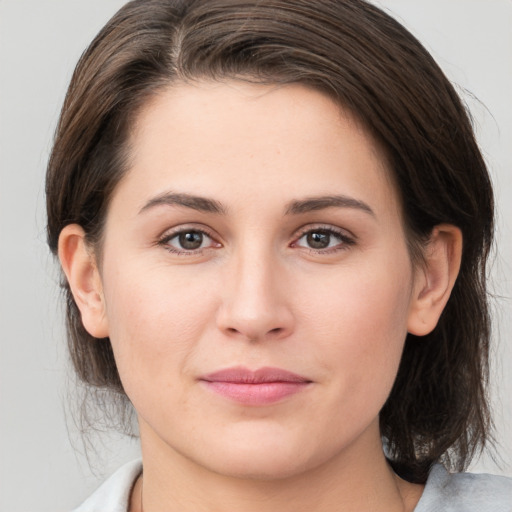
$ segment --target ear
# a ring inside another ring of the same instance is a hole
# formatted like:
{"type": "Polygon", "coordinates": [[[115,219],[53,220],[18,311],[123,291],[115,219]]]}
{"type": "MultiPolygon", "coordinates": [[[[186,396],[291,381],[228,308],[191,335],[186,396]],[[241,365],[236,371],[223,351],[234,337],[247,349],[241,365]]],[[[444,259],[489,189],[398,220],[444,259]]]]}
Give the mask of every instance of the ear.
{"type": "Polygon", "coordinates": [[[61,265],[68,282],[75,301],[80,311],[82,322],[86,330],[93,336],[97,338],[104,338],[108,336],[108,326],[101,278],[92,249],[87,245],[82,227],[76,224],[71,224],[64,227],[59,236],[58,253],[61,265]]]}
{"type": "Polygon", "coordinates": [[[429,333],[434,329],[449,298],[459,272],[462,254],[462,233],[458,227],[447,224],[442,224],[434,227],[424,254],[424,266],[419,266],[416,272],[413,295],[408,318],[408,332],[418,336],[423,336],[429,333]]]}

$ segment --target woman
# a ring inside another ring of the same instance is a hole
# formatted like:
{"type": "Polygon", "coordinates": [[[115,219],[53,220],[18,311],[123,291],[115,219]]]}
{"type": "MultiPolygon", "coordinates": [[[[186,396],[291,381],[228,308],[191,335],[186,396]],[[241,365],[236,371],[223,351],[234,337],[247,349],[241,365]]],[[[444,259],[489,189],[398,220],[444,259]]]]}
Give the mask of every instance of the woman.
{"type": "Polygon", "coordinates": [[[382,511],[477,510],[509,511],[512,505],[512,483],[506,478],[449,474],[445,469],[462,470],[488,439],[490,420],[485,391],[489,334],[484,270],[493,232],[493,198],[489,178],[466,113],[456,93],[425,49],[399,24],[377,8],[360,0],[274,0],[235,2],[228,0],[137,0],[124,6],[95,39],[78,64],[64,105],[47,176],[48,232],[50,248],[59,256],[66,279],[69,339],[73,362],[80,378],[90,386],[108,389],[133,404],[139,425],[143,461],[126,465],[77,511],[236,510],[378,510],[382,511]]]}

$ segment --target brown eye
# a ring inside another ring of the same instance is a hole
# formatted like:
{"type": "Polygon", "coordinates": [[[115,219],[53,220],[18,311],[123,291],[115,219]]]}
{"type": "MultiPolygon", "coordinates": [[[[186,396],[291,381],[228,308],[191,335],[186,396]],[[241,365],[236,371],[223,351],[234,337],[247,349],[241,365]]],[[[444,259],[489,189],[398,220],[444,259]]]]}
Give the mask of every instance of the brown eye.
{"type": "Polygon", "coordinates": [[[300,247],[326,253],[345,249],[354,244],[355,240],[343,232],[336,230],[338,229],[319,228],[307,230],[294,242],[293,246],[300,247]]]}
{"type": "Polygon", "coordinates": [[[182,231],[175,233],[164,238],[159,243],[171,252],[184,254],[188,252],[192,253],[199,250],[211,247],[216,247],[219,245],[207,234],[200,230],[186,229],[182,231]]]}
{"type": "Polygon", "coordinates": [[[203,243],[204,237],[203,233],[196,231],[187,232],[181,233],[177,236],[180,248],[187,250],[195,250],[200,249],[203,243]]]}
{"type": "Polygon", "coordinates": [[[331,238],[331,234],[327,232],[317,231],[313,231],[306,234],[306,241],[309,247],[316,249],[324,249],[330,246],[331,238]]]}

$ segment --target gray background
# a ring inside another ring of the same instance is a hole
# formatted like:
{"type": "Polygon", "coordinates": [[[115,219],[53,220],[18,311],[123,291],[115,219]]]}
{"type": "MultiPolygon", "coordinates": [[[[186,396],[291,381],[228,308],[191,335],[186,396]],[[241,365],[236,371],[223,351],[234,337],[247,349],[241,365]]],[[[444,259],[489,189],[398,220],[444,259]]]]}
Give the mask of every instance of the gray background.
{"type": "MultiPolygon", "coordinates": [[[[105,22],[125,2],[117,0],[0,0],[0,385],[0,510],[7,512],[53,512],[69,510],[89,494],[104,477],[123,462],[137,455],[137,444],[114,434],[90,439],[97,449],[86,452],[66,404],[73,401],[73,389],[69,382],[56,267],[45,246],[44,183],[45,167],[58,114],[73,67],[82,51],[105,22]]],[[[451,79],[457,83],[474,116],[479,139],[496,187],[498,212],[498,243],[492,275],[493,290],[496,296],[494,316],[496,321],[493,375],[493,391],[501,465],[497,466],[487,455],[472,466],[473,470],[512,475],[512,306],[512,16],[512,0],[384,0],[379,3],[391,10],[423,41],[451,79]]]]}

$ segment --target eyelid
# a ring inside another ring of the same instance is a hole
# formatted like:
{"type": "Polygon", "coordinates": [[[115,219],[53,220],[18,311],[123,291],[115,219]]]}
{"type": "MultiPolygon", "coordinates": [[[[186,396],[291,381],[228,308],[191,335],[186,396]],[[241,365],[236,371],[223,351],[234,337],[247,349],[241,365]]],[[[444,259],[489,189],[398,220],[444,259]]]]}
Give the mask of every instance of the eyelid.
{"type": "Polygon", "coordinates": [[[328,253],[346,249],[356,243],[357,237],[346,229],[331,225],[318,223],[319,224],[309,224],[301,227],[296,233],[293,238],[293,242],[289,245],[292,247],[299,247],[316,254],[328,254],[328,253]],[[333,247],[322,249],[315,249],[297,245],[298,241],[307,234],[315,231],[321,231],[329,233],[339,238],[342,242],[339,247],[333,247]]]}
{"type": "MultiPolygon", "coordinates": [[[[223,247],[222,243],[218,241],[218,235],[205,225],[192,223],[188,224],[181,224],[172,228],[167,229],[156,239],[156,245],[162,246],[169,252],[180,255],[196,255],[206,250],[223,247]],[[176,248],[168,244],[169,241],[183,233],[192,231],[201,233],[211,239],[212,245],[193,250],[181,249],[176,248]]],[[[346,229],[328,224],[315,223],[305,225],[299,228],[293,236],[293,240],[289,246],[302,248],[313,253],[326,254],[343,250],[356,243],[357,237],[346,229]],[[307,234],[315,231],[322,231],[333,235],[341,240],[338,246],[321,249],[310,248],[298,245],[298,241],[307,234]]]]}
{"type": "Polygon", "coordinates": [[[315,223],[311,223],[303,226],[299,228],[294,236],[294,239],[297,239],[310,232],[315,230],[322,231],[330,232],[344,238],[353,240],[354,242],[358,239],[352,232],[344,228],[340,228],[340,227],[329,224],[315,223]]]}
{"type": "Polygon", "coordinates": [[[207,226],[195,224],[191,224],[181,224],[173,228],[165,230],[157,239],[156,244],[163,247],[170,252],[179,255],[195,255],[207,249],[216,248],[223,246],[217,239],[218,238],[207,226]],[[199,232],[211,239],[215,244],[214,246],[201,248],[194,250],[171,248],[172,246],[168,245],[168,242],[179,235],[187,232],[199,232]]]}

